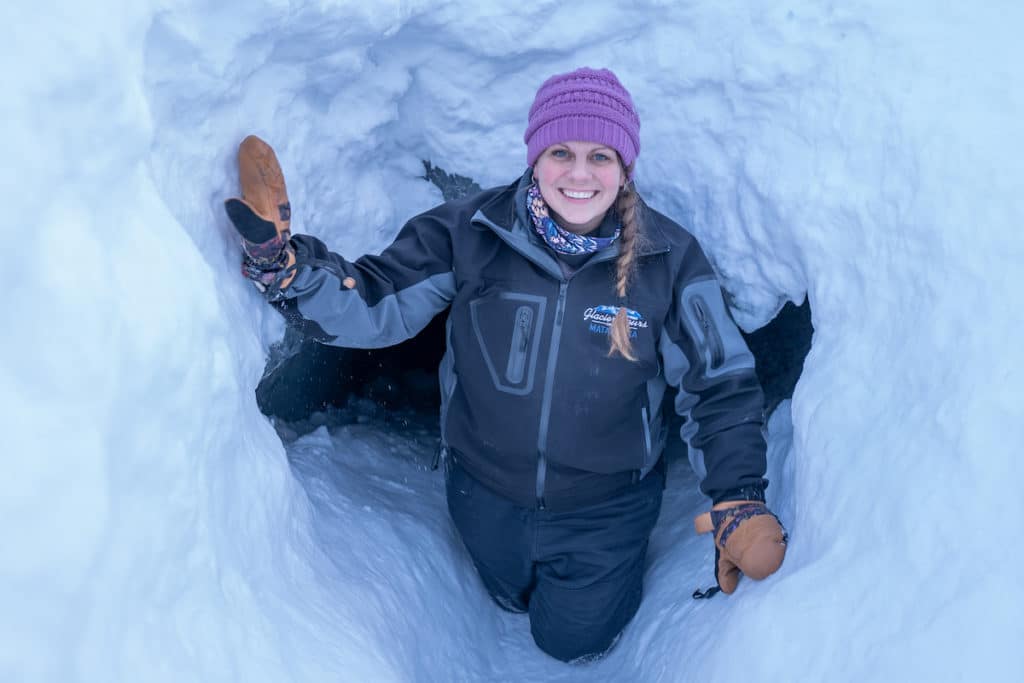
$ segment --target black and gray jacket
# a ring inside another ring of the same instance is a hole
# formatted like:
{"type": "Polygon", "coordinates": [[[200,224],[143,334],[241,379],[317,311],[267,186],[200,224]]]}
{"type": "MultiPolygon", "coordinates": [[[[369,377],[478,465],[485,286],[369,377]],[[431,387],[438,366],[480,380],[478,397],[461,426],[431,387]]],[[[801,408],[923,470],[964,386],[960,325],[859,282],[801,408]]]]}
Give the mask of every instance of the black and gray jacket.
{"type": "Polygon", "coordinates": [[[310,235],[293,237],[299,271],[289,287],[272,298],[308,335],[331,345],[361,348],[390,346],[415,336],[434,316],[448,307],[447,350],[440,366],[442,442],[466,471],[491,489],[525,506],[561,507],[585,504],[641,478],[658,463],[667,433],[661,408],[667,384],[679,388],[674,407],[686,420],[681,430],[704,493],[716,501],[758,495],[765,483],[765,443],[761,432],[763,395],[755,375],[753,359],[726,308],[717,279],[694,237],[665,216],[647,208],[643,214],[643,241],[626,302],[637,363],[609,354],[609,326],[620,303],[614,289],[618,242],[595,254],[575,271],[563,269],[555,255],[526,224],[524,194],[530,171],[516,183],[443,204],[411,219],[384,253],[347,261],[310,235]],[[354,290],[341,285],[345,277],[355,278],[354,290]]]}

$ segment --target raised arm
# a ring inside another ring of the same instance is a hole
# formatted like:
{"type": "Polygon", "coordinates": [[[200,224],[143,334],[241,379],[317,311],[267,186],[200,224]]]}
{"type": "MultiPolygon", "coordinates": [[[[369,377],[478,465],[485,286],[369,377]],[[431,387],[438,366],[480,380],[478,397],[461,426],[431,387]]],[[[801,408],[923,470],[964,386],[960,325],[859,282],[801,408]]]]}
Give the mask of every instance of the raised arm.
{"type": "Polygon", "coordinates": [[[242,238],[244,256],[242,271],[287,317],[313,339],[338,346],[366,348],[389,346],[413,337],[453,299],[455,285],[452,262],[451,230],[464,216],[451,204],[443,205],[409,220],[393,243],[380,255],[363,257],[354,262],[347,261],[312,236],[290,236],[291,209],[281,169],[273,149],[258,137],[249,136],[240,145],[238,155],[240,183],[243,197],[227,199],[224,210],[242,238]]]}
{"type": "Polygon", "coordinates": [[[322,342],[338,346],[365,348],[389,346],[413,337],[438,313],[448,306],[455,293],[455,277],[452,269],[451,228],[444,219],[451,213],[442,206],[414,218],[405,225],[393,243],[379,255],[368,255],[351,262],[331,251],[319,240],[306,234],[293,237],[290,244],[295,254],[295,275],[288,286],[270,293],[269,299],[294,323],[301,325],[306,334],[322,342]]]}

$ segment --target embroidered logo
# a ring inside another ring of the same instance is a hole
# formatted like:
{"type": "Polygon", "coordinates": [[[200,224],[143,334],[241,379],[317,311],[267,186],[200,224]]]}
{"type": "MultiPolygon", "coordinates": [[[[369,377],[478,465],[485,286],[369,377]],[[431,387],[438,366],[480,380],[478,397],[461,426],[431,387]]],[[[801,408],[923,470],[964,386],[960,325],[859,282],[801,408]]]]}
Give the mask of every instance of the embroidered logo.
{"type": "MultiPolygon", "coordinates": [[[[619,310],[617,306],[600,305],[588,308],[584,311],[583,318],[588,325],[588,329],[593,333],[606,335],[610,333],[611,326],[619,310]]],[[[648,328],[648,321],[637,311],[627,308],[626,312],[628,324],[630,329],[630,338],[637,338],[639,329],[648,328]]]]}

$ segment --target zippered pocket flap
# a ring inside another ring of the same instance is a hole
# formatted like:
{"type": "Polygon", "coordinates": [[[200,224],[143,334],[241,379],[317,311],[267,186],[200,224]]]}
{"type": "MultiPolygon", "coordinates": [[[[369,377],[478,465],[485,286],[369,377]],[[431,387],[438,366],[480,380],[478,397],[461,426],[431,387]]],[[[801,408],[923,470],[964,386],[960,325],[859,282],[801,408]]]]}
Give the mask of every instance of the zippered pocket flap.
{"type": "Polygon", "coordinates": [[[754,369],[754,359],[726,307],[718,281],[714,279],[705,279],[688,284],[682,294],[682,305],[685,322],[699,353],[703,357],[706,377],[714,377],[744,369],[754,369]]]}
{"type": "Polygon", "coordinates": [[[527,305],[520,305],[516,311],[514,324],[507,365],[506,363],[505,378],[512,385],[520,384],[523,380],[526,368],[528,352],[530,345],[530,336],[533,329],[534,309],[527,305]]]}
{"type": "Polygon", "coordinates": [[[545,297],[513,292],[500,292],[471,301],[469,305],[471,321],[476,339],[495,387],[500,391],[516,395],[526,395],[533,391],[540,341],[547,301],[545,297]]]}

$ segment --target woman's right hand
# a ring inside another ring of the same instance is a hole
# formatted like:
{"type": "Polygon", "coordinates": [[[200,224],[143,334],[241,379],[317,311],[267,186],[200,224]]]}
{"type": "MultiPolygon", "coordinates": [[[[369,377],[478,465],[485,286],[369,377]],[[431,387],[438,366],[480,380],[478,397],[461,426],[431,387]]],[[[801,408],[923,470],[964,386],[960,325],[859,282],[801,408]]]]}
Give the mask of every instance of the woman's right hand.
{"type": "Polygon", "coordinates": [[[239,174],[243,198],[231,198],[225,201],[225,209],[230,220],[242,238],[243,258],[242,273],[264,292],[269,286],[281,290],[289,285],[294,276],[295,253],[290,244],[290,205],[282,172],[273,149],[257,136],[248,136],[241,144],[238,152],[239,174]]]}

